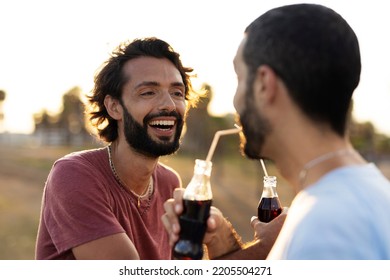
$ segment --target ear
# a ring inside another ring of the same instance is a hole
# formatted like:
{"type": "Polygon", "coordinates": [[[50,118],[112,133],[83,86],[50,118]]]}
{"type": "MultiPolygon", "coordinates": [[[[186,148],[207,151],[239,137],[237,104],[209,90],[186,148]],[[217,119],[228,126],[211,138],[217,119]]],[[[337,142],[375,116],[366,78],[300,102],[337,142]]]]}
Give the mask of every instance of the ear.
{"type": "Polygon", "coordinates": [[[106,95],[104,100],[104,104],[108,113],[112,118],[116,120],[120,120],[122,117],[122,106],[119,101],[118,99],[114,98],[110,95],[106,95]]]}
{"type": "Polygon", "coordinates": [[[277,91],[277,78],[276,74],[273,69],[266,65],[261,65],[257,70],[256,76],[254,84],[254,88],[255,94],[260,93],[261,98],[265,100],[263,101],[273,102],[276,97],[277,91]]]}

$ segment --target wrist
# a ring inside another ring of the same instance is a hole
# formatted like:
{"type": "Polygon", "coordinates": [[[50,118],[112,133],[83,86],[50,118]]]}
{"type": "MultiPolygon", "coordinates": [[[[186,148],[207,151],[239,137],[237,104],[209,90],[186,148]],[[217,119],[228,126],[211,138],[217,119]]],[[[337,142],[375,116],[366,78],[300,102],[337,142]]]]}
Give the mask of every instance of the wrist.
{"type": "Polygon", "coordinates": [[[209,259],[215,259],[227,254],[228,254],[241,249],[243,245],[241,238],[232,225],[227,219],[224,219],[224,222],[219,226],[217,231],[213,235],[210,239],[210,241],[206,244],[208,253],[209,259]]]}

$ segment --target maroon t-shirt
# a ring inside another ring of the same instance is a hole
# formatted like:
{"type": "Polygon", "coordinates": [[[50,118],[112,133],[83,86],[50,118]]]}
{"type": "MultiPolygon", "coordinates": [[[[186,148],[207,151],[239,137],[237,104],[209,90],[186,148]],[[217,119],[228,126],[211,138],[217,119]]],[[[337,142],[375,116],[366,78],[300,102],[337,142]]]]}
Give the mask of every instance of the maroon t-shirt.
{"type": "Polygon", "coordinates": [[[131,193],[123,189],[116,180],[110,168],[107,149],[103,148],[73,153],[56,161],[48,177],[43,194],[41,216],[36,245],[36,259],[74,259],[72,248],[87,242],[113,234],[125,232],[134,244],[141,259],[171,259],[171,251],[168,241],[168,237],[160,218],[164,213],[163,204],[172,194],[174,188],[181,186],[180,179],[175,171],[159,163],[153,174],[154,187],[151,199],[141,200],[140,208],[137,207],[137,198],[131,193]]]}

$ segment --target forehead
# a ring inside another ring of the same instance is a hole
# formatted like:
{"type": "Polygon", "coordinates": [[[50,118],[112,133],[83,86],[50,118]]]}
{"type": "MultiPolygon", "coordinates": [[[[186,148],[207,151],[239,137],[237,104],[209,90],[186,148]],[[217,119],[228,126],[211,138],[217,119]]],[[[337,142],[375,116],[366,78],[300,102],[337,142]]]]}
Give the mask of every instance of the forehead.
{"type": "Polygon", "coordinates": [[[127,61],[124,66],[123,70],[126,80],[131,82],[142,81],[167,81],[171,83],[178,82],[183,82],[180,72],[172,62],[165,58],[161,58],[149,57],[143,56],[127,61]]]}
{"type": "Polygon", "coordinates": [[[240,43],[233,61],[234,66],[236,70],[236,71],[245,66],[243,55],[244,49],[246,42],[246,36],[245,36],[240,43]]]}

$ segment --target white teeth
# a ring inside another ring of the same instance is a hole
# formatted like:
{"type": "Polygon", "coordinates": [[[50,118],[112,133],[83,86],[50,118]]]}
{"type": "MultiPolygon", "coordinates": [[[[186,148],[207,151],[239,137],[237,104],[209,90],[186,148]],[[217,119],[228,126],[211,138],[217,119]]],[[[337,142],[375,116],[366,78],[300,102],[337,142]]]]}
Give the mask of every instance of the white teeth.
{"type": "Polygon", "coordinates": [[[151,120],[150,125],[160,125],[169,126],[173,126],[175,122],[172,120],[158,120],[156,121],[152,121],[151,120]]]}

